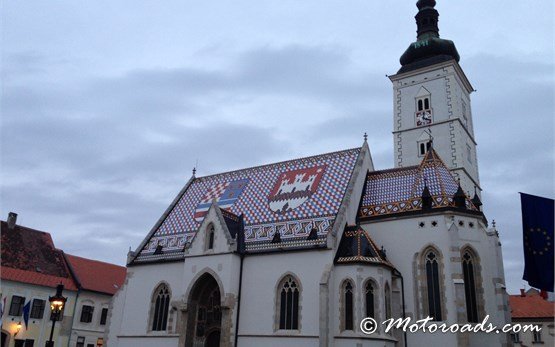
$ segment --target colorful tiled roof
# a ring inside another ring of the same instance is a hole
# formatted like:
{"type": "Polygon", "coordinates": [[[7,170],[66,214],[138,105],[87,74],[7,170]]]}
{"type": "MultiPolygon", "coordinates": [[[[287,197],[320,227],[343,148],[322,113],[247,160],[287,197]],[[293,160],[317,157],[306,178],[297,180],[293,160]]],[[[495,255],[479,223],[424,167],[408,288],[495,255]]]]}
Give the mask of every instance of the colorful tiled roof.
{"type": "Polygon", "coordinates": [[[126,268],[117,265],[67,254],[65,254],[67,260],[69,264],[73,274],[81,289],[113,295],[121,288],[125,280],[126,272],[126,268]]]}
{"type": "Polygon", "coordinates": [[[1,221],[1,241],[0,245],[1,261],[1,278],[4,280],[17,281],[32,284],[53,287],[62,282],[68,290],[75,290],[77,289],[65,262],[62,251],[55,248],[50,234],[45,232],[17,225],[10,229],[5,221],[1,221]]]}
{"type": "Polygon", "coordinates": [[[509,301],[511,309],[511,314],[513,319],[546,318],[555,318],[555,303],[544,299],[539,294],[526,294],[525,296],[517,295],[509,295],[509,301]]]}
{"type": "Polygon", "coordinates": [[[339,245],[335,259],[335,262],[339,264],[354,263],[362,263],[381,264],[393,268],[393,266],[387,259],[385,252],[379,249],[368,233],[368,232],[359,226],[346,226],[339,245]]]}
{"type": "MultiPolygon", "coordinates": [[[[450,171],[432,147],[423,159],[420,165],[372,172],[368,174],[360,211],[360,217],[372,217],[418,210],[422,209],[422,193],[426,185],[432,197],[432,208],[449,207],[455,207],[453,196],[457,191],[458,185],[450,171]]],[[[478,210],[466,196],[466,207],[474,211],[478,210]]]]}
{"type": "Polygon", "coordinates": [[[148,260],[158,245],[162,245],[164,254],[168,256],[182,252],[187,242],[192,240],[212,201],[216,200],[220,208],[227,210],[237,216],[244,215],[246,250],[253,250],[262,245],[268,245],[277,231],[284,243],[306,238],[313,228],[317,229],[320,243],[325,243],[325,237],[332,226],[341,204],[361,148],[347,150],[213,175],[193,179],[186,188],[164,220],[160,223],[137,257],[136,261],[148,260]]]}

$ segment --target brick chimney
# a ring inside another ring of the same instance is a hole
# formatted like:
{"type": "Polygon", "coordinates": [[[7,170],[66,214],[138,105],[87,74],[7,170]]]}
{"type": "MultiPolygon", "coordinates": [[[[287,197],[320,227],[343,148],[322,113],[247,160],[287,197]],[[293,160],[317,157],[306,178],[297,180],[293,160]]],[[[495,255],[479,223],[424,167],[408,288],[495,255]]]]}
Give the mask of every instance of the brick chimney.
{"type": "Polygon", "coordinates": [[[520,296],[522,297],[526,297],[525,289],[520,289],[520,296]]]}
{"type": "Polygon", "coordinates": [[[7,220],[8,228],[12,230],[15,228],[17,219],[17,213],[11,212],[9,212],[7,220]]]}

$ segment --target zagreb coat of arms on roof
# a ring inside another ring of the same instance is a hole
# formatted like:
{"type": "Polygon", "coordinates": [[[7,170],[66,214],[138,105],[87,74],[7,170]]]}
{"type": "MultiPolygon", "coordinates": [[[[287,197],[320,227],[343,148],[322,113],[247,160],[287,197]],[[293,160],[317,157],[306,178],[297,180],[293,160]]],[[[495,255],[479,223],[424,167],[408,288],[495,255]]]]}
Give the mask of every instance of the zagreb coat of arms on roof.
{"type": "Polygon", "coordinates": [[[325,171],[325,166],[317,166],[308,168],[295,170],[281,173],[268,198],[269,208],[276,213],[283,214],[295,209],[300,206],[312,197],[316,192],[320,181],[325,171]]]}

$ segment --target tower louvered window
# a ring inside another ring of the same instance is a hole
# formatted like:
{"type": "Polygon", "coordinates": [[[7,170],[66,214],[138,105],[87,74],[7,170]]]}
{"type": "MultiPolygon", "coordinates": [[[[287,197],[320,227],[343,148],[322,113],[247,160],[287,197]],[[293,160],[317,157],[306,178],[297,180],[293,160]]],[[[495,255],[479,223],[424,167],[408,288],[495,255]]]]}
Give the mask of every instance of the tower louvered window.
{"type": "Polygon", "coordinates": [[[426,255],[426,270],[427,286],[428,308],[429,316],[438,321],[442,320],[440,292],[439,271],[439,267],[437,257],[435,251],[429,251],[426,255]]]}
{"type": "Polygon", "coordinates": [[[298,329],[299,303],[299,288],[295,280],[291,276],[287,276],[282,283],[280,287],[280,314],[279,329],[290,330],[294,330],[298,329]]]}
{"type": "Polygon", "coordinates": [[[170,295],[168,287],[165,285],[161,285],[155,293],[154,300],[154,312],[152,320],[152,331],[165,331],[167,327],[168,311],[169,311],[170,295]]]}
{"type": "Polygon", "coordinates": [[[474,264],[474,258],[470,252],[466,251],[463,255],[462,264],[465,290],[465,294],[467,314],[467,318],[468,322],[478,323],[478,315],[476,293],[475,273],[474,264]]]}

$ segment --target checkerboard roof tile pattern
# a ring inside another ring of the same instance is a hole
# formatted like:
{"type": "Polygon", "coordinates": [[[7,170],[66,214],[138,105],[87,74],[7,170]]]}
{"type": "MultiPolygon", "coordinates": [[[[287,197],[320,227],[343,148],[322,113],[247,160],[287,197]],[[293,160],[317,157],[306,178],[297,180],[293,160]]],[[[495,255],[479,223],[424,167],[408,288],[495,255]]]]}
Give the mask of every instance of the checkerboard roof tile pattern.
{"type": "Polygon", "coordinates": [[[442,197],[446,199],[450,198],[454,195],[458,188],[458,184],[449,170],[434,150],[432,149],[424,158],[420,165],[409,167],[370,172],[367,177],[366,187],[363,198],[362,205],[365,209],[371,209],[376,206],[400,203],[409,203],[415,199],[420,199],[425,185],[428,187],[432,197],[442,197]]]}
{"type": "MultiPolygon", "coordinates": [[[[190,242],[201,223],[193,217],[207,196],[213,193],[214,189],[230,182],[248,182],[239,193],[237,189],[232,192],[234,200],[230,207],[228,203],[224,203],[228,211],[236,215],[243,214],[245,227],[264,226],[288,222],[326,217],[334,218],[338,212],[361,150],[361,148],[347,150],[293,160],[235,171],[196,178],[190,184],[166,218],[159,226],[152,236],[150,240],[180,235],[186,237],[186,241],[190,242]],[[323,167],[324,171],[314,192],[309,193],[310,197],[296,208],[285,212],[274,212],[269,205],[269,198],[282,174],[296,170],[310,169],[316,167],[323,167]]],[[[153,249],[151,241],[143,249],[142,254],[147,253],[153,249]]],[[[252,242],[260,240],[252,238],[252,242]]],[[[224,200],[223,196],[220,201],[224,200]]]]}

